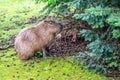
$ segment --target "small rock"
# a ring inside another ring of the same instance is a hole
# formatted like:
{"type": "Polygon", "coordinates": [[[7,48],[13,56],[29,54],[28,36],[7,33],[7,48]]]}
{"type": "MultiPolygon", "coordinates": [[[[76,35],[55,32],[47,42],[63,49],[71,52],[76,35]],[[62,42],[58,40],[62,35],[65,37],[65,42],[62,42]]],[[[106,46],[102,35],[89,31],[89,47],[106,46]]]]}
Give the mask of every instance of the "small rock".
{"type": "Polygon", "coordinates": [[[10,65],[7,65],[7,67],[10,67],[10,65]]]}

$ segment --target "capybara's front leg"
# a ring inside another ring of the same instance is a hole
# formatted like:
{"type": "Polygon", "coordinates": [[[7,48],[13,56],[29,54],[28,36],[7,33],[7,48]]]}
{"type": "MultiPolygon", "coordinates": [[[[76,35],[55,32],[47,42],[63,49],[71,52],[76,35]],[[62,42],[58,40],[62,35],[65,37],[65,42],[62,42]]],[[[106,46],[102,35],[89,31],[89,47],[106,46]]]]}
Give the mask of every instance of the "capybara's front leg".
{"type": "Polygon", "coordinates": [[[50,50],[49,51],[49,47],[47,47],[46,50],[47,53],[45,54],[49,54],[50,50]]]}
{"type": "Polygon", "coordinates": [[[43,56],[43,58],[47,58],[46,52],[47,53],[48,53],[45,48],[42,48],[43,56]]]}

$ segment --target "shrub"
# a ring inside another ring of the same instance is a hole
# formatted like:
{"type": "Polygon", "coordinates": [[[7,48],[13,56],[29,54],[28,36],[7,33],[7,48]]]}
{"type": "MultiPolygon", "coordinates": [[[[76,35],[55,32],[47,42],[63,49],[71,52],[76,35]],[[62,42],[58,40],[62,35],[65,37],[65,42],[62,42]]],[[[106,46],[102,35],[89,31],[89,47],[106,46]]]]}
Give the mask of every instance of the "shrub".
{"type": "MultiPolygon", "coordinates": [[[[119,18],[118,20],[119,12],[118,10],[117,13],[110,7],[103,7],[100,5],[94,7],[93,6],[88,8],[84,10],[84,13],[76,14],[73,17],[77,19],[81,19],[87,21],[89,25],[93,28],[93,31],[94,31],[95,28],[98,29],[102,28],[103,29],[102,31],[98,30],[97,32],[92,32],[92,31],[88,30],[84,30],[80,31],[80,34],[84,37],[86,41],[91,41],[90,44],[87,45],[87,48],[91,49],[93,51],[87,53],[90,55],[88,55],[89,58],[84,62],[88,62],[85,65],[87,68],[94,69],[94,72],[99,71],[97,72],[107,73],[107,72],[110,68],[114,68],[114,69],[118,70],[118,74],[119,73],[119,69],[120,65],[119,64],[120,54],[120,50],[118,44],[117,46],[117,41],[120,36],[120,24],[119,26],[120,21],[119,18]]],[[[84,54],[87,52],[83,52],[79,55],[84,54]]],[[[81,57],[79,57],[79,60],[81,60],[81,57]]],[[[83,59],[86,57],[85,55],[83,59]]]]}

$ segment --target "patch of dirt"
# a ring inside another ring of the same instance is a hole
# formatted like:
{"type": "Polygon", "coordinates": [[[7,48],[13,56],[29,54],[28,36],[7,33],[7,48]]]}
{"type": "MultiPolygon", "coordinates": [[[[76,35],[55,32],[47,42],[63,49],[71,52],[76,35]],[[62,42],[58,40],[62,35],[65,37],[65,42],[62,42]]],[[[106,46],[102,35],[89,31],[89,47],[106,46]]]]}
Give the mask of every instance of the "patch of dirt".
{"type": "Polygon", "coordinates": [[[14,43],[15,35],[11,36],[13,37],[10,37],[10,39],[4,39],[0,41],[0,51],[5,51],[10,48],[14,47],[14,43]]]}
{"type": "Polygon", "coordinates": [[[54,53],[58,56],[64,56],[73,55],[77,55],[77,53],[82,52],[88,50],[87,48],[86,50],[86,45],[90,42],[85,42],[83,37],[82,37],[79,35],[78,34],[80,29],[82,28],[83,30],[83,26],[80,21],[79,21],[72,19],[66,19],[68,20],[63,20],[61,21],[64,28],[63,27],[62,36],[61,38],[56,40],[56,41],[50,48],[50,53],[54,53]]]}

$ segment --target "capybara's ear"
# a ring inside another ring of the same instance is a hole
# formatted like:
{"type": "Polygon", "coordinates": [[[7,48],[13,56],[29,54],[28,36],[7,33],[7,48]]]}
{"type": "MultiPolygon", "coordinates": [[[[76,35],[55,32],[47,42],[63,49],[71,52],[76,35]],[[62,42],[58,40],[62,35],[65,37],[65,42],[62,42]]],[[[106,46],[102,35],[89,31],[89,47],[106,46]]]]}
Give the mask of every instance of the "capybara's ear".
{"type": "Polygon", "coordinates": [[[45,21],[43,22],[47,22],[50,23],[51,21],[51,19],[47,18],[43,20],[45,21]]]}
{"type": "Polygon", "coordinates": [[[43,16],[42,20],[43,18],[43,20],[46,19],[47,16],[43,16]]]}
{"type": "Polygon", "coordinates": [[[53,23],[55,23],[56,20],[50,16],[45,16],[43,19],[44,22],[53,23]]]}
{"type": "Polygon", "coordinates": [[[55,21],[53,19],[47,18],[43,20],[45,21],[43,22],[51,23],[55,23],[55,21]]]}

